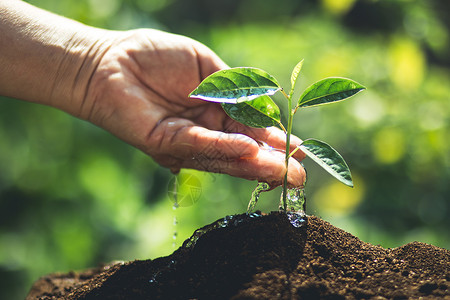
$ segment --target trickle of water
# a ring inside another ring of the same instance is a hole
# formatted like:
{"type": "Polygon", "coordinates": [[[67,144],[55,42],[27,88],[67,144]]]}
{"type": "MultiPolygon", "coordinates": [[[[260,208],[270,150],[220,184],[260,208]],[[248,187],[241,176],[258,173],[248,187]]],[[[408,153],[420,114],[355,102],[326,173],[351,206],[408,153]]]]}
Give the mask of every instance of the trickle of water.
{"type": "Polygon", "coordinates": [[[176,201],[172,207],[172,208],[174,212],[173,219],[173,228],[172,243],[173,248],[177,247],[176,246],[176,242],[178,234],[177,230],[178,220],[176,214],[176,209],[179,207],[177,202],[176,201]]]}
{"type": "MultiPolygon", "coordinates": [[[[307,219],[306,210],[306,201],[305,188],[307,181],[307,177],[306,177],[302,187],[298,187],[289,189],[287,191],[286,199],[286,203],[283,202],[284,190],[282,192],[280,200],[279,209],[287,214],[289,220],[291,224],[295,227],[300,227],[306,223],[306,217],[307,219]]],[[[300,164],[304,167],[303,163],[300,164]]],[[[304,169],[306,173],[306,168],[304,168],[304,169]]]]}
{"type": "MultiPolygon", "coordinates": [[[[292,188],[287,190],[286,203],[286,213],[290,212],[293,213],[305,214],[306,206],[306,198],[304,190],[304,187],[295,187],[297,188],[292,188]]],[[[280,210],[284,210],[284,205],[283,200],[284,190],[281,195],[280,202],[279,206],[280,210]]]]}
{"type": "MultiPolygon", "coordinates": [[[[291,224],[295,227],[300,227],[306,223],[306,218],[307,216],[305,212],[306,210],[306,198],[305,194],[304,187],[298,187],[287,190],[286,204],[286,213],[291,224]]],[[[279,209],[284,211],[283,195],[283,191],[280,200],[279,209]]]]}
{"type": "Polygon", "coordinates": [[[264,192],[268,191],[270,188],[269,184],[268,184],[264,182],[258,182],[257,186],[252,193],[251,198],[249,202],[247,210],[247,214],[251,214],[254,209],[259,199],[261,193],[264,192]]]}
{"type": "Polygon", "coordinates": [[[176,214],[176,211],[179,206],[178,201],[177,187],[178,183],[177,177],[175,177],[175,180],[173,190],[173,198],[174,202],[172,207],[173,213],[173,227],[174,229],[172,237],[172,247],[175,248],[176,246],[176,242],[178,234],[177,229],[178,222],[176,214]]]}

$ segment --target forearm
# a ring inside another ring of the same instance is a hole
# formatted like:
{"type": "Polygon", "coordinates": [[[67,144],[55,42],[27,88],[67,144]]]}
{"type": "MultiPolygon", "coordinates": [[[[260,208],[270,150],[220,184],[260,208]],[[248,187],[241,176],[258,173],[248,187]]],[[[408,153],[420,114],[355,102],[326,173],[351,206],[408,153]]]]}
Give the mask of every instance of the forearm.
{"type": "Polygon", "coordinates": [[[106,51],[108,46],[104,39],[107,32],[86,26],[77,22],[50,13],[18,0],[0,1],[0,95],[7,96],[28,101],[40,103],[56,107],[76,115],[81,108],[90,79],[102,55],[102,51],[106,51]]]}

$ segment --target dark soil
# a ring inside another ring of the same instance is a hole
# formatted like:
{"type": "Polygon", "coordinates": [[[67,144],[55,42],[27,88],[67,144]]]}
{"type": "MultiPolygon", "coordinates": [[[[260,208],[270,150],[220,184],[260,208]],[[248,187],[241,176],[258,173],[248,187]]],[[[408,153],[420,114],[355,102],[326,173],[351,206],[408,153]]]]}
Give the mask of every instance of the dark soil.
{"type": "Polygon", "coordinates": [[[248,217],[242,214],[229,222],[229,226],[224,226],[223,222],[215,223],[216,228],[201,235],[198,234],[170,256],[151,260],[112,264],[83,272],[73,272],[66,274],[55,274],[43,277],[34,284],[27,299],[313,299],[450,299],[450,251],[430,245],[415,242],[393,249],[386,249],[363,242],[350,234],[314,216],[308,218],[304,226],[297,228],[292,226],[285,214],[273,213],[269,215],[248,217]]]}

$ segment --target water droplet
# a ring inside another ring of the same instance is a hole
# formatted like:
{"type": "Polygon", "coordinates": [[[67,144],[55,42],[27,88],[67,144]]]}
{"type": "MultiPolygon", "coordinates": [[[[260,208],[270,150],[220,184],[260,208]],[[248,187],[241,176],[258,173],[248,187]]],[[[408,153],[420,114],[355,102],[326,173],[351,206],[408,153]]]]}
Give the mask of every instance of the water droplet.
{"type": "Polygon", "coordinates": [[[306,224],[306,215],[304,212],[298,213],[290,212],[288,212],[286,213],[290,222],[294,227],[298,228],[306,224]]]}
{"type": "Polygon", "coordinates": [[[173,222],[173,228],[174,232],[173,230],[172,241],[173,239],[172,246],[174,248],[176,248],[176,242],[178,234],[177,229],[178,221],[175,213],[174,211],[173,222]]]}
{"type": "Polygon", "coordinates": [[[264,182],[258,182],[257,186],[252,193],[251,198],[249,202],[247,210],[247,214],[250,214],[254,209],[259,199],[261,193],[269,190],[270,188],[269,184],[264,182]]]}
{"type": "Polygon", "coordinates": [[[149,279],[149,283],[153,284],[158,282],[157,278],[160,272],[158,271],[156,272],[152,275],[150,281],[149,279]]]}

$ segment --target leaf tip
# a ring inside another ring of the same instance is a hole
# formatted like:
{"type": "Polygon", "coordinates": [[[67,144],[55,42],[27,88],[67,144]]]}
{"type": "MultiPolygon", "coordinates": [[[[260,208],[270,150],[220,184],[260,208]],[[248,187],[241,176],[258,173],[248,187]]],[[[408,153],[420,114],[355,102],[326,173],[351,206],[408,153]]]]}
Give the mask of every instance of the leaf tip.
{"type": "Polygon", "coordinates": [[[188,98],[196,98],[197,94],[196,95],[197,88],[195,89],[191,92],[188,94],[188,98]]]}
{"type": "Polygon", "coordinates": [[[354,187],[353,179],[351,175],[350,170],[347,166],[349,174],[348,173],[348,178],[346,178],[342,180],[340,180],[342,183],[351,188],[355,188],[354,187]]]}

